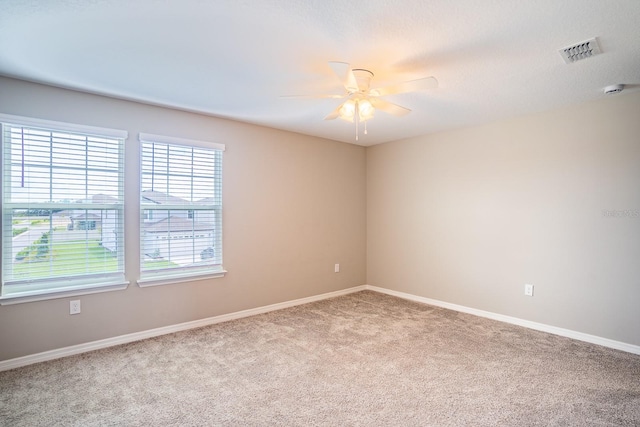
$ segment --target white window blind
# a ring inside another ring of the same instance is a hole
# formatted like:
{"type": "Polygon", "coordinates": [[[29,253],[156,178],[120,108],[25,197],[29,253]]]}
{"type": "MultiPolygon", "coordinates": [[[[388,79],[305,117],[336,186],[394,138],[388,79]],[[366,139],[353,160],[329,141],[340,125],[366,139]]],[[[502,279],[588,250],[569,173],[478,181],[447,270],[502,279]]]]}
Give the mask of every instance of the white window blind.
{"type": "Polygon", "coordinates": [[[224,145],[148,134],[140,134],[141,148],[141,181],[140,208],[141,284],[167,278],[223,273],[222,262],[222,160],[224,145]]]}
{"type": "Polygon", "coordinates": [[[127,132],[10,116],[0,115],[2,130],[2,300],[124,284],[123,150],[127,132]]]}

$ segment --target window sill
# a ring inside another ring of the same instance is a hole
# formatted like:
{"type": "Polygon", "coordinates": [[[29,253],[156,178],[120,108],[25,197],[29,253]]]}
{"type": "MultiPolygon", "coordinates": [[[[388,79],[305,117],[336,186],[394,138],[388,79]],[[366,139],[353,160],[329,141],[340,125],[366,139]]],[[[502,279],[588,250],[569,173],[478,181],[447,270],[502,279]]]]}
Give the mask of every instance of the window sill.
{"type": "Polygon", "coordinates": [[[138,286],[142,288],[149,287],[183,283],[185,282],[198,281],[208,279],[223,278],[227,272],[226,270],[217,270],[213,272],[202,272],[189,275],[159,276],[143,278],[137,280],[138,286]]]}
{"type": "Polygon", "coordinates": [[[86,295],[90,294],[115,291],[128,289],[129,281],[122,281],[113,283],[88,286],[85,285],[60,289],[61,288],[48,291],[30,291],[16,293],[0,297],[0,305],[8,305],[47,300],[86,295]]]}

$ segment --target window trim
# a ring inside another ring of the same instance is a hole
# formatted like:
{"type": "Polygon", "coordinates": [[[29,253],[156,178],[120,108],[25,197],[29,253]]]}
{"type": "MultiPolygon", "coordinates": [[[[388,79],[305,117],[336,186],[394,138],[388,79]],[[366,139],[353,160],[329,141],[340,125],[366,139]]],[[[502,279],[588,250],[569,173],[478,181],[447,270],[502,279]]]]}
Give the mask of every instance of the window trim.
{"type": "Polygon", "coordinates": [[[65,122],[56,121],[33,118],[19,116],[0,113],[0,123],[5,122],[13,124],[38,127],[51,128],[55,128],[56,130],[87,134],[93,136],[101,136],[115,138],[121,138],[126,141],[128,138],[128,131],[109,128],[105,128],[87,125],[83,125],[65,122]]]}
{"type": "Polygon", "coordinates": [[[137,281],[138,286],[142,288],[183,283],[208,279],[213,279],[225,277],[227,271],[223,268],[205,272],[202,271],[191,274],[170,275],[168,274],[158,275],[154,277],[150,275],[144,278],[139,278],[137,281]]]}
{"type": "Polygon", "coordinates": [[[48,300],[69,297],[86,295],[127,289],[130,283],[128,280],[109,283],[103,283],[92,285],[79,285],[76,287],[70,286],[66,288],[59,288],[44,292],[40,291],[37,293],[34,291],[17,294],[0,298],[0,306],[30,302],[48,300]]]}
{"type": "Polygon", "coordinates": [[[184,138],[159,135],[140,132],[138,138],[139,142],[151,142],[189,146],[219,150],[224,152],[226,147],[225,144],[204,141],[184,138]]]}
{"type": "MultiPolygon", "coordinates": [[[[130,283],[126,278],[126,265],[123,265],[123,270],[119,272],[96,277],[78,276],[65,279],[57,278],[51,278],[51,283],[59,286],[48,288],[19,291],[8,294],[3,294],[5,283],[0,283],[0,305],[7,305],[19,303],[54,299],[103,292],[126,289],[130,283]]],[[[122,139],[121,149],[124,150],[128,136],[128,132],[123,130],[34,118],[0,113],[0,138],[4,138],[4,124],[44,129],[49,131],[74,133],[89,136],[122,139]]],[[[0,153],[0,160],[3,164],[0,168],[0,173],[4,175],[4,145],[0,153]]],[[[120,155],[122,159],[119,174],[125,175],[124,151],[120,155]]],[[[0,198],[4,204],[4,184],[0,189],[0,198]]],[[[124,211],[124,187],[123,189],[122,221],[125,222],[124,211]]],[[[126,258],[123,247],[122,255],[124,264],[126,264],[126,258]]],[[[4,241],[0,243],[4,251],[4,241]]],[[[43,279],[44,283],[49,279],[43,279]]]]}

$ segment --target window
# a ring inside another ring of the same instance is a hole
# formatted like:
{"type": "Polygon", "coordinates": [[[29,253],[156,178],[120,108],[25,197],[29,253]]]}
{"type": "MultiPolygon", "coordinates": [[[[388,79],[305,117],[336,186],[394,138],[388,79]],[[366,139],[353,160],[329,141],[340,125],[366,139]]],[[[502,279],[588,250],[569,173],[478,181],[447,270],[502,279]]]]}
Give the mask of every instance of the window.
{"type": "Polygon", "coordinates": [[[123,150],[127,132],[4,115],[0,115],[2,147],[1,153],[2,183],[2,278],[0,299],[6,302],[17,302],[127,287],[124,277],[123,212],[123,150]]]}
{"type": "Polygon", "coordinates": [[[140,286],[173,282],[177,278],[209,276],[220,276],[225,273],[222,264],[222,156],[225,145],[140,133],[141,152],[140,235],[140,267],[141,273],[140,286]]]}

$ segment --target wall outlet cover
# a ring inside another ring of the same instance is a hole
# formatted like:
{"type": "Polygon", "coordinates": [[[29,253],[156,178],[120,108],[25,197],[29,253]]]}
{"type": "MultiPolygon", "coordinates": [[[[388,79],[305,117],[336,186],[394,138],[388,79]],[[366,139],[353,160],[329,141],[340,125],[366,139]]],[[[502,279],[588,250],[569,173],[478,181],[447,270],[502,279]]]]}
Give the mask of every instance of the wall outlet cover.
{"type": "Polygon", "coordinates": [[[524,292],[526,296],[533,296],[533,285],[531,284],[525,284],[525,290],[524,292]]]}
{"type": "Polygon", "coordinates": [[[70,315],[82,313],[81,312],[81,305],[80,300],[73,300],[71,301],[70,302],[70,315]]]}

